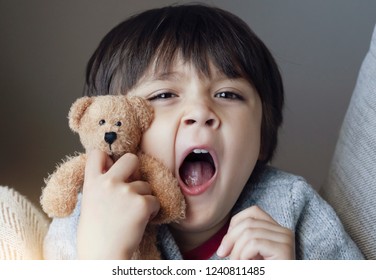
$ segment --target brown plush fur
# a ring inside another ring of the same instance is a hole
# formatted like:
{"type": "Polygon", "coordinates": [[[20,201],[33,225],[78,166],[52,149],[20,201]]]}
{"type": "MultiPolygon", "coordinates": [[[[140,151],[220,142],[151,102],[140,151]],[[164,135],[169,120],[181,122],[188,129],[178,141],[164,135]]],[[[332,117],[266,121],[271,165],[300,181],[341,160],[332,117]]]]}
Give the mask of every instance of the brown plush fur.
{"type": "MultiPolygon", "coordinates": [[[[153,111],[151,106],[146,100],[136,97],[132,97],[108,95],[109,96],[82,97],[73,104],[69,113],[69,124],[72,130],[79,134],[81,142],[86,150],[99,149],[107,153],[115,160],[127,153],[133,153],[138,155],[140,160],[140,171],[142,179],[150,183],[154,195],[159,199],[161,207],[159,213],[148,226],[139,248],[133,257],[135,259],[159,259],[160,255],[156,245],[156,225],[181,220],[185,214],[185,202],[175,177],[163,164],[150,156],[143,153],[139,150],[139,146],[143,132],[149,127],[153,117],[153,111]],[[113,132],[117,135],[116,140],[111,145],[106,142],[104,137],[107,132],[113,132]]],[[[65,217],[71,214],[75,207],[78,193],[82,190],[86,160],[86,154],[78,154],[77,156],[69,157],[45,180],[46,184],[41,197],[41,203],[44,211],[51,217],[65,217]]]]}

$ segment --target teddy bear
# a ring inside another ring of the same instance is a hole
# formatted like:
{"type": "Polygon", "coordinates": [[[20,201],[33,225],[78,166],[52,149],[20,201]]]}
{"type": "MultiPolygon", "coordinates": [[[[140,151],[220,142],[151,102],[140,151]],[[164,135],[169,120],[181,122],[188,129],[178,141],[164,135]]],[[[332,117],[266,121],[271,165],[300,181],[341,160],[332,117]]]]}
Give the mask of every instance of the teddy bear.
{"type": "MultiPolygon", "coordinates": [[[[142,152],[140,148],[140,143],[143,132],[148,128],[153,119],[153,108],[147,100],[139,97],[130,97],[122,95],[104,95],[102,96],[81,97],[72,104],[68,116],[70,128],[79,135],[82,144],[86,151],[93,149],[99,149],[105,152],[115,161],[126,153],[137,154],[139,158],[141,179],[148,182],[152,188],[152,192],[158,199],[160,203],[160,209],[157,215],[149,222],[139,247],[132,259],[160,259],[161,255],[156,245],[157,225],[178,221],[184,218],[185,212],[185,202],[177,181],[172,172],[158,160],[142,152]]],[[[44,211],[52,220],[47,236],[50,241],[48,246],[56,245],[56,239],[60,245],[64,238],[69,239],[69,234],[59,233],[59,228],[64,228],[63,231],[75,232],[77,229],[66,229],[70,227],[77,227],[79,212],[79,201],[84,181],[84,171],[87,157],[86,153],[79,153],[72,157],[67,157],[45,181],[45,186],[42,191],[41,204],[44,211]]],[[[62,246],[63,250],[75,250],[75,240],[66,240],[66,245],[62,246]]],[[[75,252],[69,252],[69,257],[75,256],[75,252]]],[[[70,234],[71,239],[75,239],[75,234],[70,234]]]]}

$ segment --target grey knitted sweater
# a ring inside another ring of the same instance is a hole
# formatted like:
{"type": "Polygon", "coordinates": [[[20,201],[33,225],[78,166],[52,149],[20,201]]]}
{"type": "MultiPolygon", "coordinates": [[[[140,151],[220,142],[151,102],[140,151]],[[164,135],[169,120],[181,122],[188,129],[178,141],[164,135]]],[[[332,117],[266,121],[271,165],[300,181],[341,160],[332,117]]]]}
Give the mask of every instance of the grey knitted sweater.
{"type": "MultiPolygon", "coordinates": [[[[253,205],[257,205],[269,214],[281,225],[294,231],[296,240],[296,259],[363,259],[363,255],[345,231],[333,209],[308,185],[304,179],[281,171],[271,167],[267,167],[257,184],[247,184],[232,211],[233,215],[253,205]]],[[[51,224],[44,242],[44,257],[48,259],[74,259],[76,255],[76,233],[81,199],[79,195],[79,200],[75,210],[71,216],[66,218],[54,219],[51,224]]],[[[159,228],[158,239],[160,249],[165,259],[182,259],[182,256],[166,224],[159,228]]],[[[219,259],[214,254],[211,259],[219,259]]]]}
{"type": "MultiPolygon", "coordinates": [[[[292,230],[295,232],[296,245],[296,258],[317,260],[324,259],[364,259],[363,255],[345,231],[340,221],[334,211],[316,192],[303,178],[283,172],[277,169],[271,167],[267,167],[256,185],[247,184],[233,209],[233,215],[253,205],[257,205],[274,218],[279,224],[292,230]]],[[[181,254],[167,226],[161,226],[158,238],[160,248],[165,259],[182,259],[181,254]]],[[[211,259],[218,259],[218,255],[213,255],[211,259]]]]}

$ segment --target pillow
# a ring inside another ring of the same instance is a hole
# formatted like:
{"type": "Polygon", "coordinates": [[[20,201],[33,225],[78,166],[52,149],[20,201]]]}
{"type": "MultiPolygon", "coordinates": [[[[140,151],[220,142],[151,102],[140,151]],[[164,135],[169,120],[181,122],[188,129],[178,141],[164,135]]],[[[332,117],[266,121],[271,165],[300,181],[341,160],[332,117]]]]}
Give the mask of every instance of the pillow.
{"type": "Polygon", "coordinates": [[[344,224],[345,228],[352,238],[357,244],[367,259],[376,259],[376,27],[375,27],[369,50],[361,66],[356,85],[342,125],[329,172],[327,180],[321,190],[322,195],[333,207],[344,224]]]}
{"type": "Polygon", "coordinates": [[[42,244],[48,228],[49,222],[40,209],[36,207],[28,200],[13,189],[6,187],[0,186],[0,260],[25,260],[42,259],[42,244]]]}

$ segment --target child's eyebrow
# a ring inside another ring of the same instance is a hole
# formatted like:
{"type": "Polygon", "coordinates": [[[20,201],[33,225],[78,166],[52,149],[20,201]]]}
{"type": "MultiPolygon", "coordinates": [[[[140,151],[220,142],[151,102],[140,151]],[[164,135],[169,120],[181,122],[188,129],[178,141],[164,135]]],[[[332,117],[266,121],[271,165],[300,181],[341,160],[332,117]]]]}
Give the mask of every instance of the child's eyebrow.
{"type": "Polygon", "coordinates": [[[143,84],[151,84],[155,82],[162,81],[168,81],[172,82],[173,81],[175,82],[179,80],[178,76],[179,76],[177,72],[155,71],[150,71],[141,78],[138,82],[138,84],[142,83],[143,84]]]}
{"type": "MultiPolygon", "coordinates": [[[[150,71],[146,76],[145,74],[143,82],[150,83],[161,81],[164,81],[179,82],[184,74],[186,73],[182,73],[178,71],[160,71],[156,70],[154,71],[150,71]]],[[[236,81],[247,80],[243,77],[230,77],[218,69],[213,69],[213,72],[208,75],[202,74],[201,78],[207,77],[211,77],[211,78],[213,82],[218,82],[225,81],[225,80],[234,82],[236,81]]]]}
{"type": "Polygon", "coordinates": [[[177,72],[156,72],[152,74],[149,79],[151,81],[168,81],[175,80],[173,81],[179,80],[179,76],[177,72]]]}

